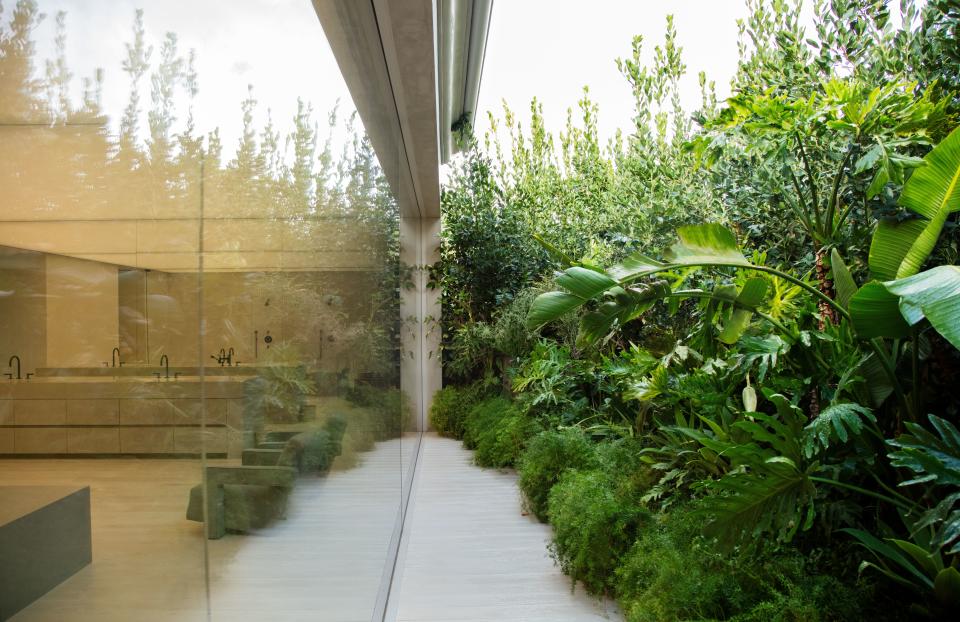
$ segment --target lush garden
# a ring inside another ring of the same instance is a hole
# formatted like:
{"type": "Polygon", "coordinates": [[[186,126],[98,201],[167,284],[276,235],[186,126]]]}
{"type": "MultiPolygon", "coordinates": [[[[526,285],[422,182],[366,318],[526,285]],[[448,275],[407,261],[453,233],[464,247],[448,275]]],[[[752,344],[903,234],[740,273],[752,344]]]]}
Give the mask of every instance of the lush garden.
{"type": "Polygon", "coordinates": [[[516,467],[527,510],[553,527],[552,554],[563,571],[590,592],[616,597],[629,620],[725,619],[760,620],[954,619],[960,608],[960,302],[960,128],[960,1],[884,3],[865,0],[817,0],[813,27],[803,27],[798,6],[785,0],[750,0],[750,16],[741,24],[740,59],[730,99],[720,101],[704,75],[702,105],[694,112],[681,109],[678,83],[686,71],[672,22],[648,65],[639,38],[618,65],[636,104],[635,128],[605,145],[597,136],[598,109],[586,93],[560,136],[547,133],[538,101],[523,118],[508,109],[493,120],[489,136],[473,140],[445,188],[441,260],[433,269],[433,283],[443,289],[445,387],[436,397],[430,420],[439,433],[462,439],[482,467],[516,467]]]}

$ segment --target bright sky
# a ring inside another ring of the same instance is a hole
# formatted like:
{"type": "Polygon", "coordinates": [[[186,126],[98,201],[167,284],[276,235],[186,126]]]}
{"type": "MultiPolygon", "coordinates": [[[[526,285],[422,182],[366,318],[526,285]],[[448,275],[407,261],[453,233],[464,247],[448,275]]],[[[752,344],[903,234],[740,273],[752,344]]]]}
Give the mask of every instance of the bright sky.
{"type": "MultiPolygon", "coordinates": [[[[495,0],[480,95],[479,109],[502,116],[502,100],[524,119],[528,118],[528,105],[535,95],[543,104],[547,129],[556,134],[565,126],[567,108],[576,107],[584,86],[589,86],[591,98],[599,104],[599,130],[603,138],[612,137],[618,128],[632,129],[633,103],[629,85],[617,70],[615,59],[630,56],[632,37],[640,34],[644,39],[644,60],[652,61],[654,45],[662,44],[667,14],[673,14],[688,73],[681,85],[683,104],[688,111],[700,106],[700,94],[697,73],[703,71],[716,82],[719,96],[725,98],[737,61],[737,19],[746,16],[745,0],[596,0],[586,3],[581,0],[495,0]]],[[[488,125],[485,113],[477,120],[478,135],[482,135],[488,125]]]]}
{"type": "MultiPolygon", "coordinates": [[[[239,137],[241,126],[240,103],[250,82],[260,103],[259,125],[265,120],[266,108],[272,109],[274,122],[285,132],[290,126],[298,95],[312,103],[323,133],[326,114],[340,99],[344,110],[353,106],[309,0],[78,0],[40,0],[41,10],[48,15],[35,34],[40,59],[53,57],[54,16],[58,10],[67,10],[68,60],[75,75],[74,90],[79,101],[81,76],[91,75],[95,67],[105,68],[104,106],[116,124],[127,101],[129,86],[120,66],[131,31],[135,7],[144,7],[146,31],[156,59],[164,32],[177,32],[182,53],[196,48],[200,90],[195,114],[201,131],[219,125],[228,158],[239,137]]],[[[567,107],[575,106],[585,84],[600,107],[599,127],[603,138],[610,138],[618,128],[631,129],[633,112],[629,85],[616,69],[615,58],[629,56],[632,36],[643,35],[645,59],[651,59],[654,46],[662,42],[666,15],[673,13],[688,72],[682,84],[683,104],[690,111],[701,101],[696,74],[703,69],[717,84],[720,97],[725,96],[737,61],[737,19],[747,14],[744,0],[533,0],[495,0],[477,122],[480,135],[487,129],[486,110],[501,116],[504,100],[526,120],[529,103],[535,95],[544,105],[547,128],[557,134],[564,126],[567,107]]],[[[142,107],[150,106],[149,76],[141,84],[142,107]]],[[[14,3],[5,1],[7,17],[14,3]]]]}
{"type": "MultiPolygon", "coordinates": [[[[136,8],[144,8],[144,26],[149,44],[154,46],[152,61],[156,64],[165,32],[177,33],[181,55],[195,48],[200,89],[195,112],[198,128],[205,132],[220,126],[225,156],[230,157],[242,131],[241,101],[247,96],[247,85],[253,83],[259,104],[258,125],[262,127],[269,107],[275,124],[284,133],[291,127],[298,95],[314,105],[314,118],[320,123],[321,141],[326,133],[326,116],[339,99],[344,113],[353,110],[350,98],[311,2],[305,0],[76,0],[39,0],[40,10],[47,15],[35,34],[40,59],[53,57],[54,17],[59,10],[67,11],[67,59],[74,76],[75,99],[80,100],[82,76],[89,76],[97,66],[105,69],[104,108],[116,125],[129,98],[129,82],[120,65],[126,54],[124,44],[132,41],[132,27],[136,8]]],[[[147,74],[140,85],[141,108],[150,106],[150,80],[147,74]]],[[[8,18],[14,2],[3,2],[8,18]]],[[[146,116],[141,131],[146,132],[146,116]]]]}

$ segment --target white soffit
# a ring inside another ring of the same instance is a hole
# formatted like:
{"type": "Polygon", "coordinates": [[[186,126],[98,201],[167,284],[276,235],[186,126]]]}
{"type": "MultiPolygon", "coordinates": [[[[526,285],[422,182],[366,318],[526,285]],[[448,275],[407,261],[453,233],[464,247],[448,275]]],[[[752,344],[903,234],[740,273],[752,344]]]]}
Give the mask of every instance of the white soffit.
{"type": "Polygon", "coordinates": [[[384,171],[400,201],[403,217],[438,217],[440,208],[436,60],[434,45],[433,1],[429,0],[313,0],[313,4],[368,135],[384,171]]]}

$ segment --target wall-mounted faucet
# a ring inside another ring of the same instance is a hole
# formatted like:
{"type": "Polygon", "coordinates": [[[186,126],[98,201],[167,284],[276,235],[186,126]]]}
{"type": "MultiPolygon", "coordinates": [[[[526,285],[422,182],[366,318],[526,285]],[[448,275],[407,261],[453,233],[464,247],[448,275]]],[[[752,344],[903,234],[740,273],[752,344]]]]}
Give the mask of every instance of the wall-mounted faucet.
{"type": "Polygon", "coordinates": [[[211,354],[211,358],[217,361],[222,368],[227,361],[227,354],[225,349],[221,348],[217,356],[211,354]]]}
{"type": "MultiPolygon", "coordinates": [[[[22,379],[21,374],[21,363],[20,359],[18,355],[13,355],[9,360],[8,365],[12,370],[14,361],[16,361],[16,379],[18,380],[22,379]]],[[[6,373],[5,375],[12,380],[14,379],[12,373],[6,373]]]]}
{"type": "MultiPolygon", "coordinates": [[[[221,367],[228,366],[234,366],[233,358],[235,355],[235,350],[231,346],[228,350],[221,348],[218,355],[210,355],[210,357],[218,362],[221,367]]],[[[239,361],[235,364],[239,365],[239,361]]]]}

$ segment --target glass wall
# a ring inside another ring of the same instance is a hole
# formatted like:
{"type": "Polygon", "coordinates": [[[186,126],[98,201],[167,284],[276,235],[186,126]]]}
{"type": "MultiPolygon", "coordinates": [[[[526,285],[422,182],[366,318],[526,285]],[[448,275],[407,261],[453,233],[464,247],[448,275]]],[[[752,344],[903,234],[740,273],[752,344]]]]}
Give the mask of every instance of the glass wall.
{"type": "Polygon", "coordinates": [[[370,620],[390,574],[403,498],[403,479],[417,439],[412,407],[420,398],[401,391],[401,367],[412,339],[401,318],[401,296],[411,272],[400,259],[400,198],[383,171],[399,168],[370,145],[311,3],[299,0],[185,2],[19,0],[3,3],[0,15],[0,368],[0,620],[370,620]]]}

